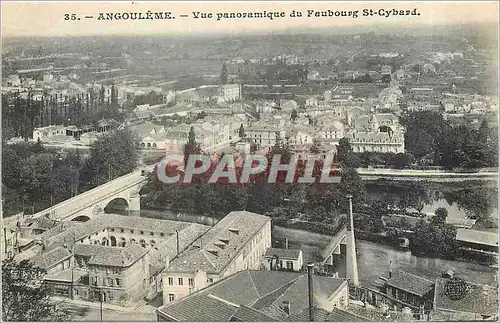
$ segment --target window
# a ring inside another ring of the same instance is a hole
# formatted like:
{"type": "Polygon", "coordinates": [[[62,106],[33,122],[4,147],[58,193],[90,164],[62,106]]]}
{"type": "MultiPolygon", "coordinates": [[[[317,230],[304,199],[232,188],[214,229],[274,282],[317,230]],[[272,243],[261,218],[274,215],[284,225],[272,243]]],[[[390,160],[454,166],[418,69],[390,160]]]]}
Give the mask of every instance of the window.
{"type": "Polygon", "coordinates": [[[194,278],[189,278],[188,281],[189,286],[194,287],[194,278]]]}
{"type": "Polygon", "coordinates": [[[115,279],[116,285],[117,286],[119,287],[121,282],[120,283],[120,279],[118,278],[115,279]]]}
{"type": "Polygon", "coordinates": [[[174,278],[170,277],[168,279],[168,284],[171,286],[174,284],[173,279],[174,278]]]}
{"type": "Polygon", "coordinates": [[[291,261],[287,261],[286,264],[286,268],[290,270],[293,270],[293,262],[291,261]]]}
{"type": "Polygon", "coordinates": [[[113,232],[116,230],[113,228],[111,228],[110,231],[113,232]]]}
{"type": "Polygon", "coordinates": [[[213,278],[208,278],[207,281],[209,283],[213,283],[213,278]]]}
{"type": "Polygon", "coordinates": [[[123,227],[121,230],[120,228],[120,232],[123,233],[124,231],[123,227]]]}
{"type": "Polygon", "coordinates": [[[143,235],[144,233],[144,231],[140,231],[140,234],[143,235]]]}
{"type": "Polygon", "coordinates": [[[178,278],[178,285],[182,286],[183,284],[183,278],[178,278]]]}
{"type": "Polygon", "coordinates": [[[175,298],[174,294],[172,294],[170,293],[168,297],[169,297],[169,302],[173,302],[175,299],[175,298]]]}
{"type": "Polygon", "coordinates": [[[154,232],[150,232],[150,235],[153,236],[154,236],[154,232]]]}
{"type": "Polygon", "coordinates": [[[161,237],[165,236],[164,235],[164,233],[160,233],[161,237]]]}

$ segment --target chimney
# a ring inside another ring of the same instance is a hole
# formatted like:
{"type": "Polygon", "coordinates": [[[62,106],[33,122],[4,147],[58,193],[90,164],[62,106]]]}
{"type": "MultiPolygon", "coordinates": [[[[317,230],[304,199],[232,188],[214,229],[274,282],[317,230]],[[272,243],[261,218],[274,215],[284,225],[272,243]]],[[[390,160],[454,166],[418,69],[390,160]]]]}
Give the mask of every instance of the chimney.
{"type": "Polygon", "coordinates": [[[290,302],[288,301],[283,301],[282,305],[282,309],[284,310],[287,315],[290,315],[290,302]]]}
{"type": "Polygon", "coordinates": [[[359,285],[357,264],[355,244],[354,227],[353,220],[352,199],[352,195],[347,195],[349,202],[349,211],[347,224],[346,239],[346,277],[352,285],[357,286],[359,285]]]}
{"type": "Polygon", "coordinates": [[[313,266],[315,266],[311,263],[310,262],[307,266],[308,276],[308,288],[309,294],[308,298],[309,302],[309,321],[314,321],[313,308],[313,266]]]}
{"type": "Polygon", "coordinates": [[[389,261],[389,273],[388,278],[390,279],[392,276],[392,261],[389,261]]]}

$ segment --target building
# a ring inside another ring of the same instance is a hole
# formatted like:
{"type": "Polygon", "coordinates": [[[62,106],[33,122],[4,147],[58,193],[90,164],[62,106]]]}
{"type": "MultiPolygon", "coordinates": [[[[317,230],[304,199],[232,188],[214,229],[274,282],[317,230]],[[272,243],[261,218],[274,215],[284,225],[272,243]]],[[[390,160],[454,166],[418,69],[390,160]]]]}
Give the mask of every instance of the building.
{"type": "Polygon", "coordinates": [[[16,255],[16,260],[29,259],[37,266],[47,270],[44,280],[55,295],[68,296],[88,301],[99,301],[99,293],[103,292],[103,302],[124,306],[135,303],[145,298],[152,298],[163,290],[162,272],[168,259],[173,258],[189,246],[201,235],[208,230],[208,226],[197,224],[110,214],[83,222],[62,222],[38,235],[31,236],[37,242],[32,248],[16,255]]]}
{"type": "Polygon", "coordinates": [[[498,286],[477,285],[451,277],[443,277],[436,280],[434,293],[432,318],[435,320],[452,321],[477,321],[479,320],[498,321],[498,286]]]}
{"type": "Polygon", "coordinates": [[[286,131],[285,127],[281,127],[267,124],[263,122],[260,122],[250,126],[247,130],[245,130],[246,137],[250,142],[258,145],[262,147],[270,147],[274,146],[278,142],[284,140],[286,136],[286,131]]]}
{"type": "Polygon", "coordinates": [[[498,253],[499,244],[498,246],[499,239],[497,233],[481,231],[473,230],[462,228],[457,228],[457,234],[456,239],[460,247],[478,250],[479,251],[498,253]]]}
{"type": "Polygon", "coordinates": [[[241,99],[241,85],[237,84],[227,84],[225,85],[221,85],[219,88],[218,92],[218,96],[222,101],[227,102],[236,101],[241,99]]]}
{"type": "Polygon", "coordinates": [[[66,136],[66,127],[62,125],[56,125],[52,126],[48,126],[39,128],[35,128],[33,131],[33,140],[35,141],[39,141],[37,140],[43,141],[49,138],[55,137],[58,136],[66,136]]]}
{"type": "Polygon", "coordinates": [[[136,133],[139,139],[139,147],[145,149],[165,149],[165,142],[166,138],[165,133],[165,127],[161,125],[157,125],[152,123],[148,122],[132,126],[131,129],[134,133],[136,133]]]}
{"type": "MultiPolygon", "coordinates": [[[[309,309],[308,282],[307,274],[290,272],[245,270],[234,274],[220,281],[177,301],[167,303],[156,310],[158,321],[215,322],[242,321],[262,321],[266,322],[277,321],[302,321],[309,309]]],[[[349,301],[348,285],[346,280],[320,276],[312,276],[314,314],[319,309],[330,312],[347,308],[349,301]]]]}
{"type": "Polygon", "coordinates": [[[195,134],[195,139],[203,152],[211,153],[229,147],[232,139],[236,134],[236,129],[239,129],[241,123],[241,119],[234,119],[230,122],[218,121],[214,119],[209,119],[205,120],[199,120],[195,123],[190,125],[185,124],[181,124],[166,131],[165,136],[165,149],[167,154],[183,154],[185,145],[189,138],[189,133],[192,127],[195,134]]]}
{"type": "Polygon", "coordinates": [[[264,256],[263,264],[266,270],[276,270],[295,271],[299,272],[303,270],[303,252],[299,249],[289,249],[273,248],[269,248],[264,256]]]}
{"type": "Polygon", "coordinates": [[[388,280],[386,281],[385,292],[388,295],[407,304],[411,305],[418,308],[422,306],[427,310],[432,308],[433,295],[434,291],[434,282],[425,278],[399,270],[394,273],[390,272],[388,280]]]}
{"type": "Polygon", "coordinates": [[[163,294],[163,303],[167,304],[183,298],[213,283],[242,270],[259,268],[262,257],[271,245],[271,219],[265,216],[245,211],[236,211],[228,214],[187,249],[169,262],[163,274],[164,287],[163,294]]]}

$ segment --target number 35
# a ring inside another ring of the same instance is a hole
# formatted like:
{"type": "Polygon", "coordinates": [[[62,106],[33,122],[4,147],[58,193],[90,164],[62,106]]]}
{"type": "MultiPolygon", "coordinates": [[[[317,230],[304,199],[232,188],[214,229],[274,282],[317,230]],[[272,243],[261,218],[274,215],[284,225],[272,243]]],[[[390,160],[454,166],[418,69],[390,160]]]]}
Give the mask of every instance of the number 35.
{"type": "Polygon", "coordinates": [[[64,14],[64,20],[77,20],[76,14],[64,14]]]}

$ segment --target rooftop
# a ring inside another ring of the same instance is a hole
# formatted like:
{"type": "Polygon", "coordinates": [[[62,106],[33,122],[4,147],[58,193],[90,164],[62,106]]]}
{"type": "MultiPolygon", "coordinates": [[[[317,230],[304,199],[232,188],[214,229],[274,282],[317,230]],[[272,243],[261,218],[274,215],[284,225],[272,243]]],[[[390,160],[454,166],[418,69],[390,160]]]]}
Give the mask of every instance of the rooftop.
{"type": "Polygon", "coordinates": [[[498,247],[498,240],[499,242],[498,234],[496,233],[481,231],[459,228],[457,231],[457,235],[456,239],[459,241],[469,242],[472,243],[481,244],[489,246],[494,246],[498,247]]]}
{"type": "Polygon", "coordinates": [[[213,227],[209,230],[170,263],[168,270],[174,272],[190,272],[198,270],[203,270],[210,273],[220,273],[227,266],[246,244],[270,219],[265,216],[245,211],[234,211],[227,215],[213,227]]]}
{"type": "Polygon", "coordinates": [[[430,291],[433,290],[434,282],[422,277],[399,270],[393,273],[391,278],[388,279],[386,283],[388,285],[405,291],[409,293],[423,297],[430,291]]]}
{"type": "MultiPolygon", "coordinates": [[[[230,276],[206,288],[194,293],[187,297],[161,307],[156,311],[179,321],[226,321],[239,319],[243,321],[273,321],[294,317],[301,313],[308,308],[308,300],[307,275],[298,273],[271,271],[244,270],[230,276]],[[284,311],[279,312],[283,301],[290,301],[290,313],[288,316],[284,311]]],[[[346,284],[345,280],[319,276],[314,276],[313,282],[314,290],[314,303],[318,307],[334,293],[346,284]]]]}
{"type": "Polygon", "coordinates": [[[448,296],[446,284],[451,279],[442,278],[438,278],[436,282],[435,293],[435,305],[437,309],[460,312],[476,313],[483,315],[493,315],[498,313],[498,289],[489,286],[467,283],[467,289],[464,296],[458,300],[457,298],[448,296]]]}
{"type": "Polygon", "coordinates": [[[300,255],[301,251],[302,250],[296,249],[289,249],[273,248],[269,248],[265,255],[265,257],[271,257],[278,256],[280,260],[281,259],[298,259],[300,255]]]}

